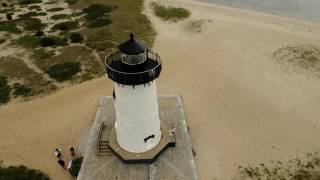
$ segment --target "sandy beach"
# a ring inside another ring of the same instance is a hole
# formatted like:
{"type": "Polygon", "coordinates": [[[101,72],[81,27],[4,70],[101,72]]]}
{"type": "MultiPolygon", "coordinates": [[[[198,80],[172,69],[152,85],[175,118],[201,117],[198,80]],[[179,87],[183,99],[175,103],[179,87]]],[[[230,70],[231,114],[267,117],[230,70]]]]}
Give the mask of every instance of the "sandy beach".
{"type": "MultiPolygon", "coordinates": [[[[196,154],[195,158],[200,180],[219,179],[226,180],[234,178],[238,170],[238,166],[243,166],[268,162],[272,160],[287,160],[320,148],[318,138],[320,134],[319,112],[320,102],[320,83],[319,79],[286,69],[272,58],[272,53],[278,49],[290,45],[320,45],[320,25],[261,13],[253,12],[186,0],[176,1],[160,1],[166,4],[187,8],[193,13],[187,20],[177,23],[165,23],[153,15],[149,6],[150,0],[145,0],[145,11],[154,25],[157,32],[157,37],[153,49],[160,54],[164,62],[163,71],[157,83],[159,94],[181,94],[192,141],[196,154]],[[190,29],[190,24],[195,23],[199,25],[190,29]]],[[[81,132],[91,124],[95,114],[99,98],[104,95],[111,95],[113,87],[111,81],[102,76],[101,78],[63,89],[51,95],[24,102],[13,102],[0,107],[0,159],[6,165],[24,164],[30,167],[40,169],[49,174],[53,180],[73,179],[59,167],[53,154],[54,148],[59,147],[67,154],[68,146],[76,145],[81,132]]]]}

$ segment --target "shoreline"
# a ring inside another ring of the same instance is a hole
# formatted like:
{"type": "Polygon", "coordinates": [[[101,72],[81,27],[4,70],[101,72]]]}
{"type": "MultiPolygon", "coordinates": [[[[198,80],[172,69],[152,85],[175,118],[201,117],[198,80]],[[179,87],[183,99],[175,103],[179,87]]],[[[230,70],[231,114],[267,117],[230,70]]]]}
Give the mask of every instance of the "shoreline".
{"type": "Polygon", "coordinates": [[[213,4],[220,5],[234,8],[252,11],[256,12],[260,12],[273,15],[286,17],[288,18],[320,24],[319,17],[320,19],[320,14],[318,14],[314,11],[317,11],[316,7],[320,7],[320,4],[316,4],[315,2],[306,1],[302,2],[293,0],[288,0],[274,1],[268,1],[268,3],[258,2],[258,0],[249,0],[242,2],[244,0],[234,0],[230,2],[223,1],[219,0],[194,0],[213,4]]]}

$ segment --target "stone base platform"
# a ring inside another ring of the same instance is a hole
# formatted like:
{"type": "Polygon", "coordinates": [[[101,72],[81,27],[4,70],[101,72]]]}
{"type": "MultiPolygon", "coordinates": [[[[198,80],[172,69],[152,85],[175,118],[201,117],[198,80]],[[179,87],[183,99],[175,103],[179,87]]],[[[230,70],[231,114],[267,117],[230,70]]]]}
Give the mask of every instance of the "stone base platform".
{"type": "Polygon", "coordinates": [[[161,128],[162,136],[157,146],[146,152],[142,153],[135,153],[129,152],[124,149],[118,144],[116,132],[114,126],[111,130],[111,133],[109,141],[109,146],[115,155],[125,163],[129,164],[148,163],[153,163],[160,155],[162,153],[169,147],[175,147],[175,134],[172,133],[171,130],[166,122],[161,122],[161,128]]]}
{"type": "Polygon", "coordinates": [[[158,158],[149,164],[127,164],[122,161],[113,153],[108,153],[102,156],[99,152],[97,144],[101,141],[111,143],[112,139],[108,139],[114,133],[112,130],[114,125],[115,119],[114,103],[112,97],[103,97],[100,101],[95,120],[91,129],[87,147],[84,153],[84,159],[77,180],[116,180],[120,179],[141,180],[166,180],[170,179],[181,180],[197,180],[197,176],[196,169],[192,153],[192,149],[181,101],[180,96],[159,96],[159,108],[160,116],[162,127],[169,129],[175,126],[175,147],[171,148],[168,148],[159,155],[158,158]],[[100,128],[102,123],[105,128],[100,128]]]}

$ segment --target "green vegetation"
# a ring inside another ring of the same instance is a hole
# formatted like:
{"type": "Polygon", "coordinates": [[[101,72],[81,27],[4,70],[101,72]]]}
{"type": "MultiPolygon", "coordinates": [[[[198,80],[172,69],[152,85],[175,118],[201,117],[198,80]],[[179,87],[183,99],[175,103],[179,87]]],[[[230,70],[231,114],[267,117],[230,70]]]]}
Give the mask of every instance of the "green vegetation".
{"type": "Polygon", "coordinates": [[[22,20],[37,16],[43,16],[47,14],[48,13],[42,12],[37,12],[31,11],[33,12],[26,12],[28,13],[18,15],[18,17],[24,19],[22,20]]]}
{"type": "Polygon", "coordinates": [[[70,19],[72,17],[70,15],[66,14],[56,14],[58,15],[54,15],[50,18],[54,20],[66,19],[70,19]]]}
{"type": "Polygon", "coordinates": [[[32,89],[24,85],[19,83],[15,83],[13,86],[13,93],[14,97],[22,96],[25,97],[31,95],[32,89]]]}
{"type": "Polygon", "coordinates": [[[65,21],[67,22],[62,22],[54,25],[52,28],[52,30],[68,31],[79,28],[79,24],[78,21],[65,21]]]}
{"type": "Polygon", "coordinates": [[[28,7],[30,10],[36,9],[37,10],[41,10],[41,6],[36,5],[33,5],[28,7]]]}
{"type": "Polygon", "coordinates": [[[15,22],[11,21],[0,21],[0,32],[3,31],[5,31],[13,33],[21,33],[20,29],[18,29],[15,22]]]}
{"type": "Polygon", "coordinates": [[[19,20],[19,25],[20,23],[22,27],[23,25],[24,30],[29,31],[40,31],[47,25],[43,23],[42,24],[41,20],[40,20],[36,18],[25,18],[27,19],[23,19],[19,20]]]}
{"type": "Polygon", "coordinates": [[[42,47],[57,46],[62,46],[67,45],[67,40],[68,39],[57,36],[48,36],[44,37],[40,39],[40,43],[42,47]]]}
{"type": "Polygon", "coordinates": [[[81,168],[82,160],[83,162],[83,157],[79,157],[75,159],[72,164],[72,168],[70,170],[70,174],[75,177],[77,177],[81,168]]]}
{"type": "Polygon", "coordinates": [[[100,18],[98,19],[90,20],[88,23],[88,27],[91,28],[97,28],[105,26],[112,24],[112,21],[110,19],[106,18],[100,18]]]}
{"type": "Polygon", "coordinates": [[[6,42],[6,39],[0,38],[0,45],[6,42]]]}
{"type": "MultiPolygon", "coordinates": [[[[7,77],[5,76],[0,75],[0,104],[4,104],[10,101],[10,95],[11,89],[9,85],[8,84],[7,77]]],[[[0,178],[1,176],[1,166],[0,168],[0,178]]]]}
{"type": "Polygon", "coordinates": [[[50,77],[55,79],[59,82],[61,82],[72,79],[72,77],[76,74],[81,71],[81,64],[78,62],[68,62],[61,64],[57,64],[49,68],[48,73],[50,77]]]}
{"type": "Polygon", "coordinates": [[[79,43],[83,41],[83,37],[80,33],[76,32],[72,32],[74,33],[70,33],[69,37],[71,41],[71,43],[79,43]]]}
{"type": "Polygon", "coordinates": [[[64,1],[70,5],[76,4],[79,0],[66,0],[64,1]]]}
{"type": "Polygon", "coordinates": [[[35,59],[42,60],[50,58],[50,57],[54,56],[54,52],[52,51],[46,51],[45,49],[41,48],[42,49],[37,49],[33,51],[33,56],[35,59]]]}
{"type": "Polygon", "coordinates": [[[273,55],[281,64],[285,66],[290,67],[289,70],[293,68],[293,69],[298,68],[303,72],[316,77],[320,77],[320,48],[315,46],[310,46],[304,45],[302,46],[290,46],[278,49],[278,50],[273,53],[273,55]]]}
{"type": "Polygon", "coordinates": [[[64,10],[64,8],[58,7],[54,8],[53,8],[46,10],[50,12],[55,12],[64,10]]]}
{"type": "Polygon", "coordinates": [[[180,20],[183,20],[189,17],[191,13],[190,12],[189,10],[182,8],[168,7],[161,5],[157,3],[152,3],[151,5],[154,11],[155,15],[161,18],[161,19],[165,21],[169,21],[176,22],[180,20]]]}
{"type": "MultiPolygon", "coordinates": [[[[112,25],[105,26],[97,28],[90,28],[85,30],[84,34],[86,38],[85,44],[101,53],[106,54],[116,48],[119,43],[123,41],[128,39],[129,34],[131,30],[133,30],[137,38],[148,45],[152,45],[155,37],[155,32],[148,18],[143,14],[142,15],[143,0],[118,0],[116,1],[112,0],[92,0],[91,3],[94,4],[103,4],[109,6],[108,10],[105,17],[112,20],[112,25]],[[112,9],[112,12],[109,11],[112,9]]],[[[86,0],[79,0],[76,7],[81,7],[86,8],[88,4],[86,0]]],[[[92,12],[85,9],[87,18],[84,18],[88,21],[88,17],[96,15],[88,15],[87,12],[92,12]]]]}
{"type": "Polygon", "coordinates": [[[27,167],[23,166],[19,166],[1,167],[0,165],[0,179],[3,180],[49,180],[49,179],[48,175],[45,174],[39,170],[29,169],[27,167]]]}
{"type": "Polygon", "coordinates": [[[87,20],[88,26],[88,27],[92,28],[96,28],[106,26],[112,23],[112,22],[108,17],[108,13],[110,13],[117,7],[111,6],[109,6],[101,4],[93,4],[88,7],[83,9],[83,13],[85,13],[85,19],[87,20]]]}
{"type": "Polygon", "coordinates": [[[308,153],[305,158],[300,158],[302,159],[297,158],[284,163],[280,161],[274,162],[269,165],[261,164],[256,167],[239,167],[240,173],[244,179],[248,180],[252,179],[253,180],[264,179],[269,180],[288,180],[286,179],[295,180],[316,180],[320,179],[320,155],[318,151],[314,153],[308,153]]]}
{"type": "Polygon", "coordinates": [[[40,46],[40,40],[37,36],[29,35],[25,35],[21,37],[19,37],[16,41],[16,43],[26,48],[31,48],[29,49],[35,48],[40,46]]]}
{"type": "Polygon", "coordinates": [[[18,0],[18,4],[23,5],[31,4],[40,3],[43,1],[41,0],[18,0]]]}

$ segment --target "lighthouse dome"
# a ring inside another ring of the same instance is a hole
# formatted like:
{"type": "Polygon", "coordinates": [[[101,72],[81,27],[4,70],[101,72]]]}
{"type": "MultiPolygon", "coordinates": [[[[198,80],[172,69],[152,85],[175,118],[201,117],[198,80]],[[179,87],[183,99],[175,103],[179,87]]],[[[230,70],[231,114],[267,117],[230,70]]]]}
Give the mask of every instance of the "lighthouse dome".
{"type": "Polygon", "coordinates": [[[133,34],[131,32],[130,37],[130,39],[126,41],[119,45],[119,49],[121,53],[128,55],[138,55],[142,53],[146,52],[147,48],[142,43],[135,39],[133,34]]]}

